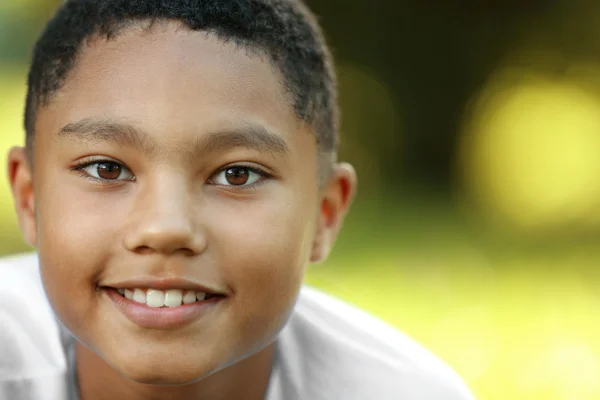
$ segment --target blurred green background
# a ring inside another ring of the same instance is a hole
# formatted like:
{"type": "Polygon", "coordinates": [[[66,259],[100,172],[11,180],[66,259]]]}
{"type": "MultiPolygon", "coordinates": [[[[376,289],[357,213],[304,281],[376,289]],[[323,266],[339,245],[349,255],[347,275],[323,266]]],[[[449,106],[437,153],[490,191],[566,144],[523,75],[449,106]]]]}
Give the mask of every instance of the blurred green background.
{"type": "MultiPolygon", "coordinates": [[[[579,400],[600,398],[600,299],[598,263],[600,259],[600,2],[593,0],[316,0],[308,2],[320,18],[336,56],[340,80],[343,140],[340,157],[355,164],[360,176],[360,194],[331,260],[311,270],[307,281],[377,314],[433,350],[462,375],[478,399],[579,400]]],[[[24,141],[22,121],[26,74],[32,45],[59,0],[2,0],[0,10],[0,153],[24,141]]],[[[18,232],[6,180],[0,186],[1,255],[27,250],[18,232]]],[[[4,162],[0,172],[6,177],[4,162]]]]}

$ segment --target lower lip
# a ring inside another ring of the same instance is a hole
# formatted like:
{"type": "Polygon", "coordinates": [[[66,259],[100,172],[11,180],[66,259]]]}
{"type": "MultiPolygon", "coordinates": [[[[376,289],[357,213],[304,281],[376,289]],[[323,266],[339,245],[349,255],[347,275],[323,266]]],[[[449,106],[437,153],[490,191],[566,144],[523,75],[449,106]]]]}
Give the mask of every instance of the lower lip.
{"type": "Polygon", "coordinates": [[[156,329],[177,329],[193,322],[209,314],[225,297],[214,297],[204,301],[187,304],[175,307],[168,307],[154,308],[142,303],[139,303],[122,296],[115,289],[109,288],[102,289],[116,307],[133,323],[143,328],[156,329]]]}

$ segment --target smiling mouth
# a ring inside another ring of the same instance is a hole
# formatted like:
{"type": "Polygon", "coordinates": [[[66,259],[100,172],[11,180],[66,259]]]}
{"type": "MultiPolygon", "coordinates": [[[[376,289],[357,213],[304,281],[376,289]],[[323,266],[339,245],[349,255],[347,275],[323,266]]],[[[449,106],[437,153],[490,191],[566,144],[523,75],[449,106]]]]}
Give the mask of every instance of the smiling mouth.
{"type": "Polygon", "coordinates": [[[101,290],[116,308],[131,322],[143,328],[163,330],[178,329],[201,319],[209,318],[217,310],[222,309],[222,305],[229,296],[222,294],[209,293],[202,291],[189,289],[177,289],[171,288],[162,290],[154,288],[127,288],[123,287],[101,286],[101,290]]]}
{"type": "Polygon", "coordinates": [[[217,300],[225,296],[199,291],[175,289],[163,290],[148,288],[133,288],[129,289],[115,288],[105,288],[115,291],[121,296],[137,303],[143,304],[153,308],[173,308],[190,304],[207,302],[211,300],[217,300]]]}

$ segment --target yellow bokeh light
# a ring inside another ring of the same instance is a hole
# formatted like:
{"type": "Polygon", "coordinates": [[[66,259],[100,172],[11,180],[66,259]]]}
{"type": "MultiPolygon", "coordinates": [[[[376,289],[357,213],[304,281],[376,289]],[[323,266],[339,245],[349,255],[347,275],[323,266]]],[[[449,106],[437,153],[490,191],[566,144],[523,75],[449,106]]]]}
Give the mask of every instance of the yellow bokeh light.
{"type": "Polygon", "coordinates": [[[584,87],[575,79],[553,79],[528,74],[521,71],[508,71],[493,79],[475,104],[462,141],[460,151],[462,178],[467,192],[492,215],[510,224],[530,229],[559,228],[565,226],[589,226],[600,203],[600,96],[584,87]]]}

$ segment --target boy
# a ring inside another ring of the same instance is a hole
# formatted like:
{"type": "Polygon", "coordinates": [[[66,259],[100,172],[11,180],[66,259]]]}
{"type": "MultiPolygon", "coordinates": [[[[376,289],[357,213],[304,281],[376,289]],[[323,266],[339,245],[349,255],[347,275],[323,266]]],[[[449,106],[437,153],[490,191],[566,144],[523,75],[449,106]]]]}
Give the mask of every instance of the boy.
{"type": "Polygon", "coordinates": [[[315,20],[298,0],[70,0],[62,6],[37,43],[30,72],[25,116],[26,146],[9,151],[9,176],[21,228],[27,241],[38,250],[36,255],[6,259],[0,266],[3,278],[0,284],[1,335],[0,396],[4,399],[270,399],[362,400],[367,399],[471,399],[467,389],[449,369],[422,348],[383,323],[301,284],[307,263],[323,261],[330,250],[356,190],[356,177],[351,165],[336,162],[337,124],[335,78],[329,54],[315,20]]]}

